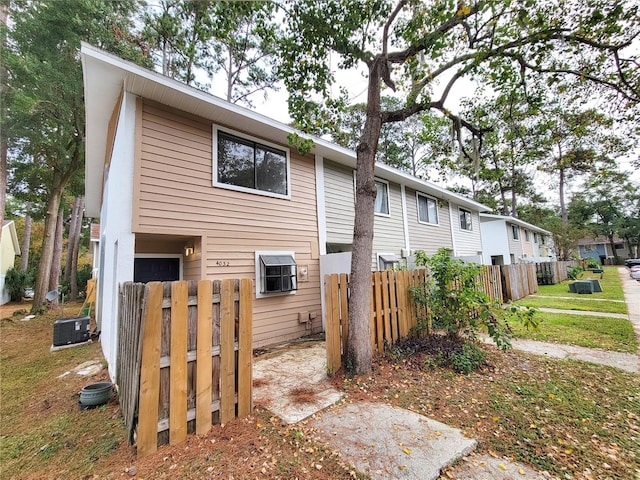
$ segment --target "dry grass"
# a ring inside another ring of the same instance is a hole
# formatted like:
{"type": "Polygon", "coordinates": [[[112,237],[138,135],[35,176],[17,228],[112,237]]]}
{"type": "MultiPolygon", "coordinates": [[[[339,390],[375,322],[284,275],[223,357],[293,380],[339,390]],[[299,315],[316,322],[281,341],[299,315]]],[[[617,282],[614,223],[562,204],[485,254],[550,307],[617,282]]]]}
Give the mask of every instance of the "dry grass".
{"type": "Polygon", "coordinates": [[[307,404],[312,403],[316,401],[317,392],[313,388],[307,387],[296,387],[290,391],[289,396],[291,400],[294,404],[307,404]]]}

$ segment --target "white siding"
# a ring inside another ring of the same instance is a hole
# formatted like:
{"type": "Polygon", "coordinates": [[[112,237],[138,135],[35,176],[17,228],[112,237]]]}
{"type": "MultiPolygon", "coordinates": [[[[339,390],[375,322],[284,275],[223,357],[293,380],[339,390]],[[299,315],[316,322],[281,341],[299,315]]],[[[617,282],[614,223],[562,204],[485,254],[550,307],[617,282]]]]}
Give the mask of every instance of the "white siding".
{"type": "Polygon", "coordinates": [[[503,256],[503,264],[507,265],[511,263],[510,258],[509,244],[507,236],[508,234],[505,220],[485,220],[483,219],[480,224],[483,249],[483,263],[487,265],[492,265],[491,256],[503,256]]]}
{"type": "MultiPolygon", "coordinates": [[[[351,245],[353,240],[353,228],[355,216],[354,179],[353,170],[325,159],[324,164],[325,204],[327,236],[327,243],[344,244],[351,245]]],[[[401,189],[399,185],[389,182],[389,215],[374,215],[374,234],[372,256],[372,269],[377,270],[377,255],[381,253],[394,254],[400,261],[402,250],[405,246],[401,189]]]]}
{"type": "Polygon", "coordinates": [[[351,244],[353,237],[353,229],[355,214],[355,199],[353,170],[325,159],[324,166],[325,202],[326,224],[326,238],[328,243],[351,244]]]}
{"type": "Polygon", "coordinates": [[[110,259],[101,263],[99,273],[96,314],[98,325],[101,331],[101,344],[111,378],[115,376],[116,369],[118,334],[118,284],[133,279],[134,249],[134,236],[131,231],[132,219],[132,204],[134,168],[136,97],[126,94],[122,103],[107,180],[104,187],[101,217],[101,258],[110,259]]]}

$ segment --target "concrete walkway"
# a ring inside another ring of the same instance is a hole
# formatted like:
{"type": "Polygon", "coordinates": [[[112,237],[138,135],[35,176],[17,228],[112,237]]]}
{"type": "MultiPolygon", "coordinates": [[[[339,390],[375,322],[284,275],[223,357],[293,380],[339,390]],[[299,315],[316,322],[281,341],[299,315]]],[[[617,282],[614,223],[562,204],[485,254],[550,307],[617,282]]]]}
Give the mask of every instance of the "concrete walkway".
{"type": "MultiPolygon", "coordinates": [[[[477,441],[463,436],[461,431],[430,419],[422,415],[382,403],[341,402],[342,394],[334,389],[326,377],[326,354],[324,342],[308,342],[287,346],[258,357],[254,363],[254,403],[269,410],[286,424],[303,421],[330,445],[343,453],[343,459],[374,480],[408,479],[437,480],[442,470],[459,459],[463,460],[447,472],[448,478],[459,480],[511,480],[515,479],[542,480],[552,478],[545,472],[537,472],[527,466],[503,458],[474,454],[477,441]]],[[[511,343],[517,349],[555,358],[571,358],[613,366],[629,372],[640,373],[640,362],[636,355],[530,340],[516,340],[511,343]]],[[[629,311],[628,316],[596,312],[560,311],[564,313],[625,318],[631,320],[640,343],[640,283],[630,279],[626,267],[619,270],[629,311]]]]}
{"type": "Polygon", "coordinates": [[[613,318],[626,319],[630,318],[627,314],[623,314],[604,312],[583,311],[577,310],[568,310],[562,309],[541,307],[536,309],[542,312],[576,315],[613,318]]]}

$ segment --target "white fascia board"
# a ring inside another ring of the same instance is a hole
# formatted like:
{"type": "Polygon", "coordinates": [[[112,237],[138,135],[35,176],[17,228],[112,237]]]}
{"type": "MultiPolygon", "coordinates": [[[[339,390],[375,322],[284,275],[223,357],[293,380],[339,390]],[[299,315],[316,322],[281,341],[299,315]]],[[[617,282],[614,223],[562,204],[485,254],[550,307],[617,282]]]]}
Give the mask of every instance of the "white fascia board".
{"type": "Polygon", "coordinates": [[[501,220],[507,223],[512,223],[531,230],[538,233],[542,233],[547,235],[551,235],[551,232],[541,228],[529,223],[523,221],[517,218],[509,216],[499,215],[492,214],[480,213],[480,217],[481,221],[485,219],[489,221],[494,221],[501,220]]]}

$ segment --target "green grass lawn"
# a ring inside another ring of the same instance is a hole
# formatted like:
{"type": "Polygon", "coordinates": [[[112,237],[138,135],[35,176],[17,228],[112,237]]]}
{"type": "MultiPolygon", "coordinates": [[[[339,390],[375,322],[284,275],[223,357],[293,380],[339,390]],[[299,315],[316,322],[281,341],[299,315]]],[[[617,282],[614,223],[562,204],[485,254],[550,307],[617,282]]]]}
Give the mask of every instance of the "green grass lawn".
{"type": "Polygon", "coordinates": [[[597,278],[600,282],[603,291],[591,294],[577,294],[569,291],[569,285],[573,280],[566,281],[553,285],[541,285],[535,295],[518,300],[513,304],[539,308],[550,308],[570,310],[603,312],[625,314],[627,313],[627,307],[624,301],[624,295],[617,267],[604,267],[605,272],[603,278],[599,280],[599,274],[594,274],[590,272],[585,272],[580,279],[597,278]]]}
{"type": "Polygon", "coordinates": [[[539,308],[549,308],[580,311],[588,311],[623,314],[627,314],[627,308],[626,303],[601,301],[590,301],[583,298],[588,295],[572,294],[567,293],[567,297],[572,297],[571,299],[567,299],[547,297],[537,297],[532,296],[526,297],[513,303],[517,305],[539,308]]]}
{"type": "Polygon", "coordinates": [[[515,338],[524,338],[542,341],[549,341],[592,348],[598,348],[626,353],[636,353],[638,349],[638,343],[632,326],[629,321],[622,319],[571,314],[559,314],[543,312],[536,312],[536,318],[541,322],[538,330],[528,330],[519,324],[511,324],[515,338]]]}
{"type": "Polygon", "coordinates": [[[572,296],[602,298],[609,300],[624,300],[624,294],[618,273],[618,267],[604,267],[604,274],[601,279],[599,273],[586,272],[582,273],[578,280],[585,280],[592,278],[599,280],[602,287],[602,292],[595,293],[590,295],[586,294],[573,293],[569,292],[569,285],[575,280],[565,280],[564,282],[553,285],[540,285],[538,288],[538,295],[543,295],[559,297],[572,296]]]}

